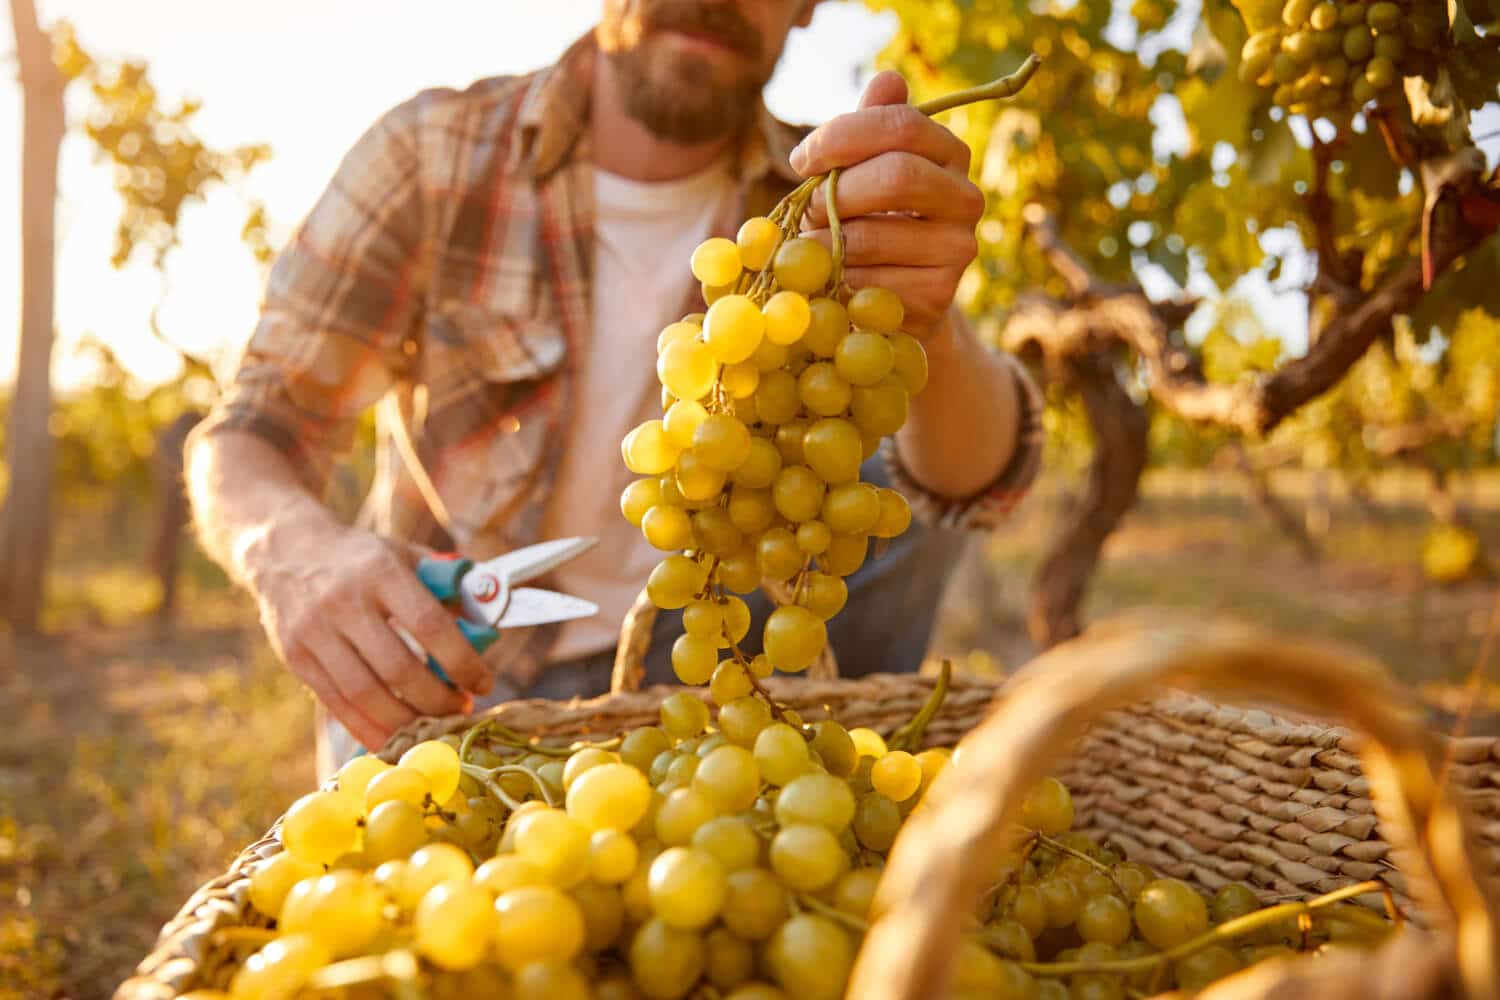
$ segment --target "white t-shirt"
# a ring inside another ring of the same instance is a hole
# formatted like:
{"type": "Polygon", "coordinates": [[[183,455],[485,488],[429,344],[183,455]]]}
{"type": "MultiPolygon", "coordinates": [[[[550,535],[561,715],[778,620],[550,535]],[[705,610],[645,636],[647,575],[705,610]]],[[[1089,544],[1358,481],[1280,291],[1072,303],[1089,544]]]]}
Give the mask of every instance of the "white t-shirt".
{"type": "Polygon", "coordinates": [[[688,267],[693,249],[709,235],[716,220],[730,210],[737,186],[725,162],[698,173],[668,182],[642,183],[595,169],[595,244],[592,289],[593,338],[587,357],[581,359],[558,477],[543,520],[543,539],[586,534],[600,538],[598,546],[554,571],[557,588],[599,604],[599,615],[565,624],[551,653],[553,663],[605,650],[615,644],[624,617],[660,556],[619,512],[619,494],[633,477],[620,460],[620,441],[634,425],[660,415],[660,390],[654,371],[655,339],[666,324],[676,320],[695,282],[688,267]]]}

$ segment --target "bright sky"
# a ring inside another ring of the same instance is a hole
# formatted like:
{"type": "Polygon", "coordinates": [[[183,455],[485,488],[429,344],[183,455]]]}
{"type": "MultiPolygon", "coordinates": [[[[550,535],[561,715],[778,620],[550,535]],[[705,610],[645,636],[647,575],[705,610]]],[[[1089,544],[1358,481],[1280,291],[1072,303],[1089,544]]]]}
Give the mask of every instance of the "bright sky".
{"type": "MultiPolygon", "coordinates": [[[[203,101],[196,128],[212,146],[268,141],[275,157],[254,171],[246,190],[268,204],[278,244],[309,209],[348,148],[381,113],[426,86],[464,86],[479,77],[525,71],[549,63],[596,21],[601,0],[261,0],[254,4],[170,0],[37,0],[42,20],[71,19],[85,48],[99,55],[143,57],[168,105],[187,95],[203,101]]],[[[57,324],[64,346],[89,331],[118,349],[127,365],[148,379],[172,373],[171,353],[154,345],[146,324],[160,284],[146,260],[118,272],[108,265],[119,208],[107,167],[93,163],[87,138],[74,134],[65,141],[60,176],[57,324]]],[[[233,354],[253,327],[263,279],[250,254],[237,241],[245,210],[237,197],[224,190],[184,214],[181,248],[168,257],[170,290],[160,320],[166,335],[186,348],[233,354]]],[[[815,123],[855,104],[863,69],[894,31],[894,15],[877,16],[858,4],[822,4],[810,29],[795,33],[766,97],[773,110],[786,119],[815,123]]],[[[20,98],[11,67],[0,81],[0,147],[12,150],[0,165],[0,379],[13,378],[18,290],[20,98]]],[[[64,386],[86,374],[59,349],[57,375],[64,386]]],[[[8,16],[0,19],[0,60],[13,48],[8,16]]]]}

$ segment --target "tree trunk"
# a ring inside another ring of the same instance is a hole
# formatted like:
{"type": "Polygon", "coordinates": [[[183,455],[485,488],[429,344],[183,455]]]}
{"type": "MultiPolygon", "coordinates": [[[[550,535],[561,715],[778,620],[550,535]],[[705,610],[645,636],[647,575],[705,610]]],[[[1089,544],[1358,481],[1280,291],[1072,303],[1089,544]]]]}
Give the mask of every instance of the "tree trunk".
{"type": "Polygon", "coordinates": [[[158,579],[161,589],[161,601],[156,614],[157,627],[165,629],[172,625],[175,617],[176,589],[181,539],[189,520],[184,480],[184,449],[188,433],[202,420],[202,413],[188,411],[158,433],[152,467],[154,512],[152,538],[147,558],[149,569],[158,579]]]}
{"type": "Polygon", "coordinates": [[[65,128],[64,79],[51,61],[51,42],[38,24],[33,0],[10,0],[24,105],[22,142],[21,229],[21,297],[19,349],[15,389],[8,421],[9,490],[0,522],[0,611],[18,634],[34,633],[38,630],[50,537],[53,446],[49,425],[51,409],[50,365],[53,341],[55,232],[58,156],[65,128]]]}
{"type": "Polygon", "coordinates": [[[1235,464],[1246,480],[1251,501],[1256,508],[1261,511],[1278,531],[1294,543],[1305,562],[1317,562],[1320,557],[1319,549],[1292,511],[1271,490],[1267,473],[1254,465],[1243,445],[1238,440],[1229,444],[1235,464]]]}
{"type": "Polygon", "coordinates": [[[1028,632],[1043,649],[1079,634],[1079,610],[1086,586],[1099,557],[1103,544],[1137,498],[1140,477],[1146,463],[1148,421],[1144,408],[1133,401],[1123,388],[1108,354],[1092,353],[1067,363],[1069,378],[1081,396],[1095,440],[1087,484],[1080,498],[1064,515],[1064,522],[1033,578],[1027,618],[1028,632]]]}

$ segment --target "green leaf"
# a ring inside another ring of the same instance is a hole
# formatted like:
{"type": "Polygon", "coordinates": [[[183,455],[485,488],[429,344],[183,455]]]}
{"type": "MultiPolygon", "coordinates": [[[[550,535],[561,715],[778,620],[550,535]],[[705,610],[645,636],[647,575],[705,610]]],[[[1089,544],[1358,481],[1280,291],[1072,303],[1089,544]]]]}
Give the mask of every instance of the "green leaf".
{"type": "Polygon", "coordinates": [[[1216,142],[1224,141],[1237,146],[1245,142],[1252,110],[1261,98],[1258,88],[1241,83],[1234,73],[1222,73],[1211,86],[1198,77],[1186,81],[1178,90],[1178,95],[1197,150],[1211,150],[1216,142]]]}
{"type": "Polygon", "coordinates": [[[1254,184],[1273,184],[1281,180],[1283,170],[1290,164],[1297,151],[1297,143],[1286,121],[1274,122],[1265,119],[1259,124],[1265,136],[1258,142],[1251,142],[1245,151],[1247,177],[1254,184]]]}
{"type": "Polygon", "coordinates": [[[1492,37],[1483,40],[1486,44],[1466,46],[1452,50],[1445,64],[1451,76],[1452,84],[1458,98],[1468,110],[1473,111],[1500,97],[1500,41],[1492,37]]]}
{"type": "Polygon", "coordinates": [[[1340,138],[1339,158],[1344,164],[1343,178],[1346,185],[1367,195],[1385,199],[1395,199],[1399,192],[1400,168],[1391,158],[1383,140],[1373,127],[1361,135],[1350,130],[1340,138]]]}
{"type": "Polygon", "coordinates": [[[1495,315],[1500,315],[1500,284],[1494,276],[1500,275],[1500,234],[1496,234],[1444,271],[1411,312],[1412,323],[1421,331],[1434,326],[1446,332],[1454,330],[1459,316],[1464,310],[1477,307],[1495,315]]]}

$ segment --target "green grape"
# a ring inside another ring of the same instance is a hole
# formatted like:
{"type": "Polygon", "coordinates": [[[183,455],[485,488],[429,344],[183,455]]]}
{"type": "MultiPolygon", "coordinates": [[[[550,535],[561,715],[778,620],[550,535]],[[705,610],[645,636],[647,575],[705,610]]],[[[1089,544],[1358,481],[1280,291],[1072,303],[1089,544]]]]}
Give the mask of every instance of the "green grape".
{"type": "Polygon", "coordinates": [[[736,594],[749,594],[760,586],[761,576],[757,561],[756,550],[747,546],[721,559],[718,573],[719,581],[723,588],[736,594]]]}
{"type": "Polygon", "coordinates": [[[590,839],[587,863],[588,877],[603,885],[617,885],[627,880],[635,869],[639,860],[639,853],[635,840],[627,833],[614,829],[602,829],[593,833],[590,839]]]}
{"type": "Polygon", "coordinates": [[[1174,962],[1173,970],[1178,988],[1186,994],[1196,993],[1214,982],[1239,970],[1242,965],[1234,953],[1221,945],[1212,945],[1174,962]]]}
{"type": "MultiPolygon", "coordinates": [[[[288,893],[278,917],[278,930],[284,935],[305,935],[318,941],[334,957],[345,957],[357,954],[372,942],[381,929],[384,899],[381,890],[361,873],[349,870],[337,870],[317,878],[298,882],[288,893]]],[[[417,900],[426,887],[422,887],[415,892],[417,900]]]]}
{"type": "Polygon", "coordinates": [[[797,379],[787,372],[778,370],[766,373],[755,392],[755,398],[758,411],[763,421],[770,424],[783,424],[795,417],[800,409],[801,403],[797,379]]]}
{"type": "Polygon", "coordinates": [[[1087,942],[1099,942],[1118,947],[1129,938],[1131,930],[1130,910],[1126,903],[1114,895],[1096,895],[1085,900],[1080,908],[1076,922],[1079,935],[1087,942]]]}
{"type": "Polygon", "coordinates": [[[700,762],[700,758],[691,753],[678,753],[668,767],[665,781],[671,784],[671,789],[664,789],[662,794],[668,794],[677,788],[689,786],[700,762]]]}
{"type": "Polygon", "coordinates": [[[1315,56],[1315,42],[1313,34],[1307,31],[1298,31],[1286,37],[1283,42],[1283,51],[1292,57],[1299,65],[1304,67],[1310,63],[1315,56]]]}
{"type": "Polygon", "coordinates": [[[861,328],[879,333],[892,333],[898,330],[904,318],[904,308],[898,296],[888,289],[873,286],[857,290],[850,298],[847,307],[851,323],[861,328]]]}
{"type": "Polygon", "coordinates": [[[711,699],[718,705],[723,705],[752,693],[752,688],[744,668],[733,659],[725,659],[717,666],[709,682],[711,699]]]}
{"type": "Polygon", "coordinates": [[[1326,85],[1333,87],[1341,87],[1348,79],[1350,71],[1349,63],[1340,55],[1326,60],[1320,65],[1322,82],[1326,85]]]}
{"type": "Polygon", "coordinates": [[[773,260],[773,269],[777,284],[782,288],[808,295],[821,291],[827,284],[832,272],[832,257],[830,251],[820,243],[809,238],[797,237],[783,243],[775,253],[773,260]]]}
{"type": "Polygon", "coordinates": [[[1369,60],[1365,67],[1364,79],[1377,91],[1390,87],[1396,81],[1396,70],[1390,59],[1377,55],[1369,60]]]}
{"type": "Polygon", "coordinates": [[[751,867],[730,872],[727,878],[728,892],[722,916],[723,924],[739,937],[752,941],[760,941],[770,936],[786,919],[790,911],[790,903],[787,891],[772,873],[763,868],[751,867]]]}
{"type": "Polygon", "coordinates": [[[769,262],[780,235],[780,228],[771,220],[763,216],[756,216],[748,219],[741,225],[737,233],[735,242],[739,253],[739,257],[744,269],[752,271],[762,270],[769,262]]]}
{"type": "Polygon", "coordinates": [[[1025,826],[1051,836],[1063,834],[1071,828],[1074,818],[1074,805],[1069,790],[1062,782],[1051,776],[1041,780],[1028,794],[1023,804],[1021,822],[1025,826]]]}
{"type": "Polygon", "coordinates": [[[686,692],[679,692],[664,699],[660,708],[661,727],[669,735],[677,739],[686,739],[701,734],[706,728],[709,721],[709,710],[701,700],[686,692]]]}
{"type": "Polygon", "coordinates": [[[586,881],[574,888],[570,894],[579,908],[584,920],[585,934],[584,953],[596,953],[611,947],[618,938],[624,923],[624,906],[620,891],[614,887],[586,881]]]}
{"type": "Polygon", "coordinates": [[[784,465],[803,464],[803,437],[809,425],[808,420],[796,419],[785,423],[775,430],[774,441],[784,465]]]}
{"type": "Polygon", "coordinates": [[[1350,92],[1351,98],[1355,105],[1362,106],[1375,99],[1378,95],[1376,88],[1362,75],[1356,78],[1351,86],[1350,92]]]}
{"type": "Polygon", "coordinates": [[[765,654],[761,653],[752,658],[750,662],[750,673],[758,679],[764,679],[770,676],[774,673],[774,669],[765,654]]]}
{"type": "Polygon", "coordinates": [[[821,358],[834,358],[839,342],[849,333],[850,323],[846,308],[834,299],[818,298],[809,303],[810,321],[803,339],[805,344],[814,356],[821,358]]]}
{"type": "Polygon", "coordinates": [[[667,408],[663,420],[663,426],[669,440],[680,449],[691,447],[697,428],[708,418],[708,413],[701,403],[690,400],[676,400],[667,408]]]}
{"type": "Polygon", "coordinates": [[[772,340],[771,335],[770,321],[768,316],[767,334],[749,360],[755,366],[762,377],[767,374],[780,369],[787,364],[790,352],[788,347],[772,340]]]}
{"type": "Polygon", "coordinates": [[[790,918],[776,932],[768,943],[765,959],[779,985],[791,995],[803,1000],[831,1000],[842,996],[854,957],[854,944],[844,930],[830,918],[802,912],[790,918]]]}
{"type": "Polygon", "coordinates": [[[858,428],[847,419],[825,418],[812,423],[803,436],[803,453],[806,463],[828,484],[852,483],[858,476],[862,458],[862,442],[858,428]]]}
{"type": "Polygon", "coordinates": [[[754,966],[754,953],[750,945],[723,927],[716,927],[705,936],[706,960],[705,976],[712,985],[721,990],[728,990],[749,978],[754,966]]]}
{"type": "Polygon", "coordinates": [[[760,534],[770,527],[776,517],[776,512],[770,491],[766,489],[752,489],[737,485],[732,488],[727,508],[727,516],[734,527],[748,535],[760,534]]]}
{"type": "Polygon", "coordinates": [[[1165,950],[1200,934],[1208,928],[1208,910],[1203,898],[1187,884],[1175,879],[1158,879],[1145,887],[1136,898],[1133,911],[1134,920],[1143,938],[1157,948],[1165,950]]]}
{"type": "Polygon", "coordinates": [[[277,938],[248,958],[232,979],[229,996],[236,1000],[287,1000],[299,994],[311,975],[330,961],[330,955],[322,944],[307,935],[294,934],[277,938]]]}
{"type": "Polygon", "coordinates": [[[796,537],[787,529],[778,527],[767,530],[760,538],[757,551],[759,570],[767,578],[778,580],[787,580],[801,570],[804,557],[798,546],[796,537]]]}
{"type": "Polygon", "coordinates": [[[652,419],[641,424],[628,433],[622,445],[623,456],[627,468],[638,475],[658,475],[670,469],[676,461],[681,448],[668,437],[662,420],[652,419]]]}
{"type": "Polygon", "coordinates": [[[893,538],[905,532],[910,525],[912,518],[911,509],[905,497],[897,491],[887,488],[880,488],[878,492],[880,504],[880,513],[870,533],[879,538],[893,538]]]}
{"type": "Polygon", "coordinates": [[[842,577],[847,577],[855,572],[862,566],[868,550],[868,538],[862,534],[851,535],[835,534],[826,553],[820,557],[820,564],[824,570],[842,577]]]}
{"type": "Polygon", "coordinates": [[[1367,4],[1360,2],[1344,4],[1340,8],[1340,23],[1345,26],[1365,24],[1367,16],[1367,4]]]}
{"type": "Polygon", "coordinates": [[[909,407],[909,395],[899,379],[889,376],[873,386],[856,388],[852,391],[850,405],[855,420],[861,429],[883,436],[893,434],[905,424],[909,407]]]}
{"type": "Polygon", "coordinates": [[[760,344],[765,332],[765,318],[751,299],[744,295],[727,294],[717,300],[709,307],[704,324],[704,337],[707,349],[716,360],[728,366],[746,361],[760,344]]]}
{"type": "Polygon", "coordinates": [[[1337,5],[1329,0],[1323,0],[1313,10],[1310,16],[1310,22],[1315,29],[1322,30],[1330,29],[1338,24],[1339,14],[1337,5]]]}
{"type": "Polygon", "coordinates": [[[902,802],[914,795],[921,783],[922,777],[922,767],[910,753],[898,750],[889,752],[875,762],[872,768],[871,781],[876,791],[886,796],[894,802],[902,802]]]}
{"type": "Polygon", "coordinates": [[[686,499],[694,501],[704,501],[715,499],[722,491],[727,477],[725,471],[711,463],[707,457],[699,454],[695,447],[682,452],[677,460],[676,481],[679,490],[686,499]]]}
{"type": "MultiPolygon", "coordinates": [[[[642,773],[646,773],[655,757],[670,748],[671,740],[665,731],[656,726],[643,726],[632,730],[623,737],[619,751],[622,762],[631,766],[642,773]]],[[[712,651],[710,657],[715,655],[712,651]]]]}
{"type": "Polygon", "coordinates": [[[1289,85],[1280,85],[1273,90],[1272,97],[1272,103],[1280,107],[1288,107],[1292,102],[1292,87],[1289,85]]]}
{"type": "Polygon", "coordinates": [[[796,778],[782,788],[775,805],[775,818],[783,827],[796,824],[810,824],[822,826],[836,834],[840,833],[849,826],[853,818],[856,806],[854,795],[848,783],[831,774],[814,771],[796,778]]]}
{"type": "Polygon", "coordinates": [[[697,400],[708,394],[717,375],[717,362],[705,344],[694,340],[681,339],[670,343],[658,357],[656,369],[661,384],[679,400],[697,400]]]}
{"type": "MultiPolygon", "coordinates": [[[[313,864],[327,864],[355,847],[359,833],[360,809],[349,796],[330,791],[317,791],[301,797],[289,809],[281,826],[280,838],[285,848],[300,860],[313,864]]],[[[370,781],[371,787],[398,769],[391,769],[377,775],[370,781]]],[[[424,796],[426,783],[419,773],[408,769],[399,769],[415,776],[421,783],[424,796]]],[[[365,801],[368,809],[383,799],[370,803],[368,790],[365,801]]]]}
{"type": "Polygon", "coordinates": [[[693,778],[693,786],[709,799],[719,814],[739,813],[750,808],[759,793],[760,775],[753,754],[742,746],[726,745],[716,749],[702,759],[693,778]]]}
{"type": "Polygon", "coordinates": [[[809,824],[793,824],[782,828],[771,841],[769,855],[771,868],[782,882],[795,891],[812,892],[828,887],[841,874],[846,858],[837,838],[826,828],[809,824]]]}
{"type": "Polygon", "coordinates": [[[732,554],[744,544],[743,536],[733,523],[724,507],[713,506],[696,512],[691,517],[695,549],[722,557],[732,554]]]}
{"type": "Polygon", "coordinates": [[[1280,31],[1275,28],[1267,28],[1256,32],[1244,44],[1241,51],[1241,62],[1239,74],[1242,82],[1251,83],[1259,79],[1270,67],[1271,61],[1280,44],[1280,31]]]}
{"type": "Polygon", "coordinates": [[[857,330],[840,341],[835,354],[835,365],[839,374],[852,386],[872,386],[892,373],[895,360],[894,349],[883,334],[857,330]]]}
{"type": "Polygon", "coordinates": [[[861,919],[868,919],[872,911],[872,906],[881,875],[880,869],[864,867],[850,870],[840,877],[833,887],[831,902],[839,910],[861,919]]]}
{"type": "Polygon", "coordinates": [[[512,889],[495,899],[494,908],[497,915],[494,953],[506,968],[515,971],[533,962],[568,962],[582,949],[586,932],[582,913],[576,901],[555,887],[542,885],[528,885],[512,889]]]}
{"type": "Polygon", "coordinates": [[[726,996],[724,1000],[788,1000],[788,995],[776,987],[768,984],[757,982],[743,983],[726,996]]]}
{"type": "Polygon", "coordinates": [[[1369,28],[1361,25],[1351,27],[1345,32],[1342,43],[1342,52],[1349,62],[1356,64],[1366,62],[1372,56],[1374,39],[1369,28]]]}
{"type": "Polygon", "coordinates": [[[606,763],[587,770],[566,792],[566,813],[589,831],[604,829],[631,829],[644,814],[650,802],[651,789],[642,771],[624,763],[606,763]]]}
{"type": "Polygon", "coordinates": [[[647,511],[640,524],[643,536],[655,548],[665,551],[677,551],[690,547],[693,542],[693,526],[689,515],[681,508],[664,504],[658,504],[647,511]]]}
{"type": "Polygon", "coordinates": [[[661,805],[656,817],[655,832],[657,838],[664,846],[673,847],[688,844],[696,829],[716,816],[712,800],[696,788],[686,787],[673,790],[661,805]]]}
{"type": "Polygon", "coordinates": [[[850,407],[853,393],[849,384],[838,371],[834,364],[826,362],[818,362],[808,366],[802,373],[798,381],[801,402],[809,412],[818,416],[828,417],[837,416],[850,407]]]}
{"type": "Polygon", "coordinates": [[[751,436],[743,423],[731,416],[724,414],[714,414],[706,418],[694,433],[693,452],[707,467],[723,472],[731,471],[748,458],[751,436]]]}
{"type": "Polygon", "coordinates": [[[731,643],[739,643],[748,633],[751,622],[751,616],[748,606],[745,601],[737,597],[730,596],[723,599],[722,606],[724,628],[731,643]]]}
{"type": "Polygon", "coordinates": [[[660,332],[656,344],[656,350],[659,355],[664,352],[669,345],[681,341],[691,341],[697,338],[701,331],[701,323],[687,320],[670,323],[660,332]]]}
{"type": "Polygon", "coordinates": [[[370,754],[362,754],[353,758],[341,767],[336,776],[336,790],[350,800],[358,809],[363,807],[365,793],[369,783],[376,775],[390,769],[391,765],[370,754]]]}
{"type": "Polygon", "coordinates": [[[879,792],[872,792],[858,798],[852,826],[855,836],[861,845],[868,849],[880,852],[888,850],[893,843],[900,826],[902,817],[894,801],[879,792]]]}
{"type": "Polygon", "coordinates": [[[761,730],[770,723],[770,709],[760,697],[748,696],[721,706],[717,720],[721,733],[728,742],[747,749],[752,747],[761,730]]]}
{"type": "Polygon", "coordinates": [[[1155,875],[1147,866],[1134,862],[1123,862],[1113,866],[1112,871],[1115,881],[1119,883],[1124,890],[1128,899],[1133,901],[1144,887],[1155,879],[1155,875]]]}
{"type": "Polygon", "coordinates": [[[843,579],[835,575],[819,572],[808,574],[803,604],[810,611],[826,622],[836,615],[847,603],[848,589],[843,579]]]}
{"type": "Polygon", "coordinates": [[[740,252],[735,242],[721,237],[712,237],[699,244],[691,254],[690,265],[693,276],[701,283],[713,286],[727,285],[738,279],[742,266],[740,252]]]}
{"type": "Polygon", "coordinates": [[[777,512],[789,521],[798,522],[809,520],[818,516],[826,488],[823,479],[811,469],[802,465],[789,465],[780,470],[772,487],[772,497],[777,512]]]}
{"type": "Polygon", "coordinates": [[[526,885],[543,885],[547,883],[546,875],[534,865],[514,854],[500,854],[484,862],[475,872],[472,880],[473,884],[485,890],[493,896],[498,896],[515,888],[526,885]]]}
{"type": "Polygon", "coordinates": [[[703,588],[706,580],[706,570],[687,556],[671,555],[662,560],[653,570],[648,579],[647,590],[652,601],[660,608],[671,610],[682,608],[703,588]]]}
{"type": "MultiPolygon", "coordinates": [[[[645,514],[653,507],[662,503],[660,479],[655,477],[635,480],[627,486],[621,495],[620,504],[622,513],[628,522],[637,527],[641,527],[645,514]]],[[[361,755],[353,760],[379,760],[369,755],[361,755]]],[[[359,801],[362,801],[363,787],[359,794],[359,801]]]]}
{"type": "Polygon", "coordinates": [[[771,486],[782,466],[782,457],[775,444],[761,437],[752,437],[747,458],[731,475],[731,479],[734,484],[752,489],[765,489],[771,486]]]}
{"type": "Polygon", "coordinates": [[[1317,59],[1325,59],[1340,52],[1342,43],[1342,33],[1336,24],[1327,29],[1315,32],[1313,42],[1314,52],[1317,59]]]}
{"type": "Polygon", "coordinates": [[[674,927],[658,917],[646,921],[633,935],[627,954],[633,983],[640,992],[652,1000],[676,1000],[687,995],[699,981],[706,964],[706,950],[701,936],[693,931],[674,927]]]}
{"type": "Polygon", "coordinates": [[[1052,928],[1059,928],[1069,926],[1075,922],[1082,904],[1081,894],[1073,881],[1063,876],[1051,875],[1038,880],[1037,887],[1046,905],[1047,925],[1052,928]]]}
{"type": "Polygon", "coordinates": [[[403,799],[394,799],[383,802],[370,812],[366,819],[364,834],[364,852],[370,863],[378,865],[384,861],[407,858],[429,840],[422,809],[411,802],[403,799]]]}
{"type": "Polygon", "coordinates": [[[1282,19],[1285,26],[1290,29],[1300,28],[1308,19],[1318,0],[1288,0],[1282,10],[1282,19]]]}
{"type": "Polygon", "coordinates": [[[690,842],[692,847],[715,858],[726,873],[730,873],[754,867],[760,859],[760,839],[751,826],[743,819],[733,816],[720,816],[701,825],[694,833],[690,842]]]}
{"type": "Polygon", "coordinates": [[[276,918],[288,893],[294,885],[300,881],[318,876],[324,871],[320,865],[299,859],[289,851],[282,851],[258,866],[251,875],[249,887],[249,897],[251,902],[260,913],[272,918],[276,918]]]}
{"type": "Polygon", "coordinates": [[[857,727],[848,731],[849,735],[859,755],[877,760],[884,756],[888,751],[884,738],[877,732],[866,727],[857,727]]]}
{"type": "Polygon", "coordinates": [[[493,941],[494,910],[490,895],[480,887],[464,883],[449,883],[436,886],[424,895],[414,914],[413,931],[415,948],[425,958],[444,969],[457,970],[473,968],[485,958],[493,941]]]}
{"type": "Polygon", "coordinates": [[[1403,16],[1400,7],[1395,3],[1383,0],[1369,7],[1367,14],[1367,24],[1376,31],[1383,33],[1395,31],[1401,26],[1403,16]]]}
{"type": "Polygon", "coordinates": [[[723,615],[722,606],[710,599],[697,599],[689,603],[683,610],[683,623],[685,631],[689,634],[703,639],[717,640],[723,631],[723,615]]]}
{"type": "Polygon", "coordinates": [[[763,632],[763,643],[766,654],[775,668],[787,672],[799,672],[808,668],[827,645],[826,624],[808,609],[797,606],[786,606],[775,609],[768,618],[763,632]]]}
{"type": "MultiPolygon", "coordinates": [[[[877,488],[866,482],[847,482],[829,489],[823,501],[821,512],[822,520],[835,535],[866,534],[874,528],[882,509],[881,499],[877,488]]],[[[826,549],[832,546],[832,537],[826,549]]]]}
{"type": "Polygon", "coordinates": [[[808,300],[796,291],[782,290],[769,297],[763,309],[766,339],[775,345],[788,346],[803,338],[812,319],[812,312],[808,300]]]}
{"type": "Polygon", "coordinates": [[[922,391],[928,381],[929,371],[928,361],[925,349],[917,339],[903,332],[897,332],[889,335],[888,340],[893,352],[893,372],[903,385],[909,394],[914,395],[922,391]]]}
{"type": "Polygon", "coordinates": [[[809,555],[817,555],[825,552],[832,540],[832,533],[827,524],[820,520],[808,520],[799,524],[796,529],[795,536],[798,549],[802,552],[809,555]]]}
{"type": "Polygon", "coordinates": [[[718,862],[707,852],[688,847],[675,846],[667,849],[652,862],[647,880],[652,908],[658,918],[670,926],[685,929],[698,929],[707,926],[718,916],[728,895],[727,875],[718,862]]]}
{"type": "Polygon", "coordinates": [[[810,770],[811,762],[808,743],[798,731],[783,723],[774,723],[763,729],[757,736],[754,746],[754,757],[762,777],[769,784],[781,787],[810,770]]]}
{"type": "Polygon", "coordinates": [[[1215,894],[1210,903],[1210,912],[1212,923],[1219,924],[1253,912],[1260,908],[1259,899],[1251,889],[1241,883],[1230,883],[1220,888],[1215,894]]]}
{"type": "Polygon", "coordinates": [[[848,731],[838,723],[830,720],[825,720],[813,724],[813,738],[809,748],[817,753],[830,774],[842,778],[852,774],[858,759],[858,753],[848,731]]]}
{"type": "Polygon", "coordinates": [[[1279,52],[1273,58],[1271,64],[1271,72],[1273,80],[1280,84],[1290,84],[1302,73],[1302,66],[1293,56],[1286,52],[1279,52]]]}

